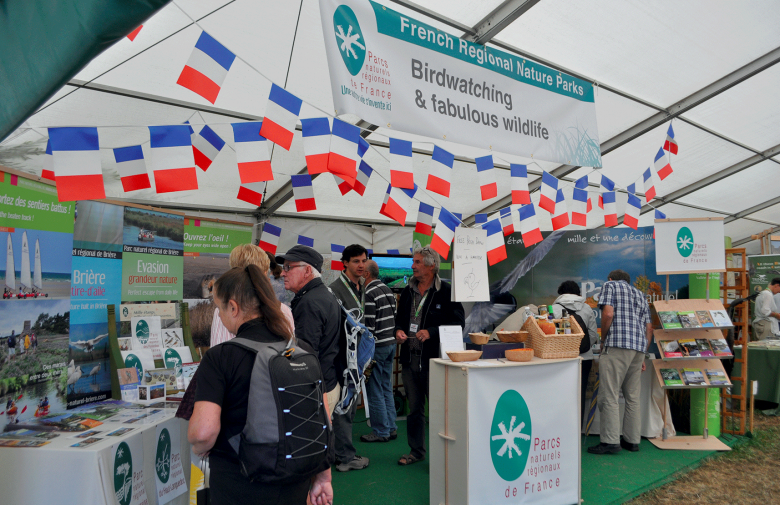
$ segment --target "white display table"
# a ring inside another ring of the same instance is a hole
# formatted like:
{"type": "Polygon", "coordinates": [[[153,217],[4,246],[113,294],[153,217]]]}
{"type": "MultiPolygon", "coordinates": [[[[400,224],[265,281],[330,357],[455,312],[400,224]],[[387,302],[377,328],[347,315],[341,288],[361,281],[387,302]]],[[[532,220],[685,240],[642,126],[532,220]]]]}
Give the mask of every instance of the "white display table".
{"type": "Polygon", "coordinates": [[[526,363],[515,363],[503,360],[483,360],[467,363],[457,363],[439,359],[431,360],[429,405],[430,425],[430,504],[464,504],[527,503],[566,504],[579,503],[581,491],[581,439],[579,435],[580,391],[580,361],[579,357],[570,359],[535,359],[526,363]]]}
{"type": "MultiPolygon", "coordinates": [[[[101,432],[94,436],[103,440],[86,447],[69,447],[83,439],[73,437],[79,433],[62,433],[45,446],[34,448],[0,447],[0,487],[2,504],[67,504],[112,505],[124,502],[154,505],[159,503],[155,467],[158,445],[159,431],[164,427],[171,433],[178,432],[178,440],[171,440],[174,455],[178,444],[180,448],[181,468],[188,489],[190,474],[190,446],[187,440],[187,422],[174,417],[175,410],[166,409],[163,415],[146,424],[121,422],[107,420],[94,429],[101,432]],[[116,475],[121,483],[131,477],[133,495],[127,500],[118,500],[115,485],[116,475]],[[123,444],[132,451],[132,460],[129,465],[125,451],[120,452],[124,466],[116,461],[117,449],[123,444]],[[110,432],[123,428],[134,428],[123,436],[105,436],[110,432]],[[141,486],[145,487],[146,501],[142,497],[141,486]]],[[[182,505],[189,503],[189,492],[185,492],[167,503],[182,505]]],[[[171,471],[166,486],[180,480],[182,476],[171,471]]]]}

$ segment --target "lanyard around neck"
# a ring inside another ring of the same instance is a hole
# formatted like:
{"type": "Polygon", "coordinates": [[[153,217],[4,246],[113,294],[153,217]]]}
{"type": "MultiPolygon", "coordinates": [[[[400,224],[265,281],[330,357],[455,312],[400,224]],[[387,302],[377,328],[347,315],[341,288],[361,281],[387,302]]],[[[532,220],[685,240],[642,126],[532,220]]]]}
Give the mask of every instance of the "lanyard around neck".
{"type": "Polygon", "coordinates": [[[344,278],[344,276],[339,276],[340,279],[347,289],[348,291],[351,295],[356,303],[360,308],[362,310],[364,310],[364,304],[362,300],[362,296],[361,295],[361,300],[358,299],[354,292],[354,291],[349,284],[344,278]]]}
{"type": "Polygon", "coordinates": [[[420,303],[415,311],[415,318],[419,317],[420,312],[424,304],[428,294],[427,290],[425,294],[422,298],[420,303]]]}

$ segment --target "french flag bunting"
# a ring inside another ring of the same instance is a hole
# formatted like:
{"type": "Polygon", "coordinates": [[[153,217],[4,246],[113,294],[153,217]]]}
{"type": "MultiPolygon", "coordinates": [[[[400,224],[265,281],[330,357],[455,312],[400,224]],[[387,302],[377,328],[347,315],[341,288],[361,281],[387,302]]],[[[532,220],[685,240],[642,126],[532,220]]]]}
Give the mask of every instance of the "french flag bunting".
{"type": "Polygon", "coordinates": [[[391,184],[394,188],[408,189],[412,189],[414,185],[413,160],[412,153],[412,142],[393,138],[389,138],[389,145],[391,184]]]}
{"type": "Polygon", "coordinates": [[[314,239],[303,235],[299,235],[298,237],[297,244],[300,245],[307,246],[313,248],[314,246],[314,239]]]}
{"type": "Polygon", "coordinates": [[[282,230],[281,228],[266,222],[263,226],[261,237],[258,246],[262,249],[272,254],[276,254],[278,244],[282,230]]]}
{"type": "MultiPolygon", "coordinates": [[[[615,183],[609,178],[602,174],[601,176],[601,180],[600,184],[602,188],[603,188],[607,191],[614,191],[615,183]]],[[[600,208],[604,209],[603,195],[599,195],[598,204],[600,208]]]]}
{"type": "Polygon", "coordinates": [[[96,127],[63,127],[48,129],[51,146],[55,179],[59,201],[73,201],[78,200],[101,199],[105,198],[105,193],[99,145],[98,131],[96,127]]]}
{"type": "Polygon", "coordinates": [[[475,159],[478,175],[478,180],[480,187],[482,201],[497,197],[497,186],[492,155],[481,157],[475,159]]]}
{"type": "Polygon", "coordinates": [[[458,219],[442,206],[438,218],[438,222],[435,228],[431,243],[431,248],[435,250],[442,258],[447,259],[449,253],[450,245],[453,241],[455,230],[459,223],[458,219]]]}
{"type": "Polygon", "coordinates": [[[380,211],[381,214],[396,221],[403,226],[405,225],[407,214],[417,190],[417,185],[412,189],[407,189],[395,188],[388,184],[388,188],[386,202],[380,211]]]}
{"type": "Polygon", "coordinates": [[[605,226],[610,227],[618,226],[617,225],[616,194],[614,191],[609,191],[602,194],[604,207],[604,212],[605,226]]]}
{"type": "MultiPolygon", "coordinates": [[[[586,213],[589,213],[592,209],[592,203],[591,198],[587,195],[587,191],[589,186],[589,182],[587,174],[579,179],[575,183],[575,189],[584,190],[587,200],[586,213]]],[[[576,193],[581,197],[583,195],[580,193],[576,193]]]]}
{"type": "Polygon", "coordinates": [[[552,217],[553,232],[570,224],[566,203],[562,190],[558,188],[556,199],[555,211],[552,217]]]}
{"type": "Polygon", "coordinates": [[[55,180],[53,160],[53,156],[51,148],[51,140],[48,138],[47,142],[45,154],[43,162],[43,167],[41,176],[43,179],[47,179],[53,181],[55,180]]]}
{"type": "Polygon", "coordinates": [[[486,244],[488,264],[492,266],[497,263],[506,259],[507,255],[504,237],[502,233],[502,226],[497,218],[486,223],[483,227],[487,232],[487,237],[486,244]]]}
{"type": "Polygon", "coordinates": [[[524,245],[526,248],[542,241],[542,235],[539,227],[538,222],[533,204],[523,205],[519,210],[520,222],[520,229],[524,245]]]}
{"type": "Polygon", "coordinates": [[[511,188],[512,204],[519,205],[523,205],[531,203],[528,186],[527,167],[526,165],[514,164],[510,164],[511,180],[511,188]]]}
{"type": "Polygon", "coordinates": [[[462,226],[462,219],[463,217],[462,213],[458,213],[454,212],[452,214],[456,217],[459,222],[458,227],[462,226]]]}
{"type": "Polygon", "coordinates": [[[117,171],[119,172],[122,185],[125,192],[151,188],[150,180],[147,171],[142,148],[140,145],[113,149],[114,156],[117,164],[117,171]]]}
{"type": "Polygon", "coordinates": [[[664,144],[663,149],[671,153],[671,154],[678,155],[678,145],[674,137],[675,137],[671,122],[667,132],[667,137],[664,144]]]}
{"type": "Polygon", "coordinates": [[[540,199],[538,206],[543,209],[551,213],[554,213],[555,207],[555,202],[557,197],[557,193],[559,185],[559,180],[547,172],[543,170],[542,178],[540,199]]]}
{"type": "Polygon", "coordinates": [[[446,197],[450,196],[451,181],[454,162],[454,155],[443,149],[437,146],[434,146],[426,188],[428,190],[446,197]]]}
{"type": "Polygon", "coordinates": [[[641,200],[633,194],[629,194],[623,222],[626,225],[636,230],[638,227],[638,220],[640,215],[641,205],[641,200]]]}
{"type": "Polygon", "coordinates": [[[671,174],[673,170],[669,162],[663,149],[659,147],[659,150],[655,157],[654,164],[656,172],[662,181],[671,174]]]}
{"type": "Polygon", "coordinates": [[[643,172],[644,189],[646,201],[650,202],[649,201],[656,197],[656,189],[655,189],[652,175],[652,171],[649,167],[643,172]]]}
{"type": "Polygon", "coordinates": [[[204,171],[208,169],[225,144],[224,140],[215,133],[208,125],[205,125],[198,134],[192,134],[191,138],[195,164],[204,171]]]}
{"type": "Polygon", "coordinates": [[[265,115],[260,132],[262,136],[289,151],[294,135],[295,126],[299,115],[302,104],[302,100],[298,98],[284,89],[272,83],[269,99],[266,106],[265,115]]]}
{"type": "Polygon", "coordinates": [[[514,227],[513,223],[511,207],[505,207],[500,210],[500,219],[504,235],[505,236],[511,235],[514,231],[514,227]]]}
{"type": "Polygon", "coordinates": [[[256,182],[252,183],[242,184],[239,188],[237,199],[241,200],[259,207],[262,203],[263,197],[267,183],[265,182],[256,182]]]}
{"type": "Polygon", "coordinates": [[[268,148],[268,142],[260,134],[262,122],[231,123],[233,129],[236,155],[241,184],[246,184],[274,180],[268,148]]]}
{"type": "Polygon", "coordinates": [[[331,130],[328,118],[324,117],[319,118],[301,119],[303,146],[308,172],[311,175],[327,172],[331,140],[331,130]]]}
{"type": "Polygon", "coordinates": [[[432,231],[432,227],[434,208],[424,202],[420,202],[415,230],[415,232],[430,236],[432,231]]]}
{"type": "Polygon", "coordinates": [[[363,160],[361,160],[357,173],[357,177],[353,189],[361,196],[365,195],[364,194],[369,180],[374,170],[363,160]]]}
{"type": "Polygon", "coordinates": [[[346,246],[335,244],[331,244],[331,270],[336,271],[344,271],[344,265],[341,259],[342,254],[346,246]]]}
{"type": "Polygon", "coordinates": [[[167,126],[150,126],[150,142],[152,157],[152,168],[157,193],[163,193],[187,190],[198,190],[198,184],[189,129],[189,125],[169,125],[167,126]]]}
{"type": "Polygon", "coordinates": [[[201,96],[214,105],[222,85],[235,59],[235,55],[204,31],[200,36],[187,63],[178,78],[177,83],[201,96]]]}
{"type": "Polygon", "coordinates": [[[387,254],[395,255],[399,255],[401,254],[399,249],[388,249],[387,252],[387,254]]]}
{"type": "Polygon", "coordinates": [[[297,212],[316,210],[316,205],[314,197],[311,174],[302,174],[300,175],[292,175],[291,180],[297,212]]]}
{"type": "Polygon", "coordinates": [[[484,213],[477,213],[479,214],[475,214],[475,224],[482,226],[488,222],[488,214],[484,213]]]}
{"type": "Polygon", "coordinates": [[[333,176],[336,182],[338,188],[342,196],[353,190],[353,186],[351,185],[343,179],[338,176],[334,175],[333,176]]]}
{"type": "Polygon", "coordinates": [[[654,209],[654,218],[657,219],[665,219],[668,217],[663,212],[657,209],[654,209]]]}
{"type": "Polygon", "coordinates": [[[140,25],[129,34],[128,33],[127,37],[131,42],[134,41],[137,36],[143,27],[143,25],[140,25]]]}
{"type": "Polygon", "coordinates": [[[574,187],[572,195],[572,205],[571,218],[572,224],[579,226],[587,227],[587,222],[588,204],[589,202],[587,190],[574,187]]]}
{"type": "Polygon", "coordinates": [[[386,213],[386,209],[389,199],[391,186],[389,185],[388,184],[388,188],[384,196],[383,202],[380,208],[379,214],[384,215],[384,216],[389,217],[386,213]]]}
{"type": "Polygon", "coordinates": [[[360,132],[360,128],[356,126],[338,119],[334,118],[332,133],[330,140],[330,153],[328,159],[328,171],[349,183],[350,187],[354,185],[357,174],[359,141],[361,137],[360,132]]]}

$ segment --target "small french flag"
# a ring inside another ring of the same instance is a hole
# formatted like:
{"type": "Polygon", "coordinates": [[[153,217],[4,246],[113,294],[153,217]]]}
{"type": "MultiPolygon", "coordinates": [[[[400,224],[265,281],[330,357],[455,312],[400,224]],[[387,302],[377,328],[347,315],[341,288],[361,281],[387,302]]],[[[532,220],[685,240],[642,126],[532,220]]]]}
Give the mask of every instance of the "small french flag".
{"type": "Polygon", "coordinates": [[[198,134],[192,134],[191,139],[195,163],[200,168],[204,171],[208,169],[225,144],[224,140],[215,133],[208,125],[205,125],[198,134]]]}
{"type": "Polygon", "coordinates": [[[443,258],[447,259],[449,253],[450,245],[453,241],[455,230],[460,222],[454,215],[442,207],[438,217],[438,222],[435,229],[430,246],[443,258]]]}
{"type": "Polygon", "coordinates": [[[272,83],[269,99],[266,106],[265,115],[260,132],[262,136],[289,151],[294,135],[295,127],[302,104],[302,100],[298,98],[284,89],[272,83]]]}
{"type": "Polygon", "coordinates": [[[355,180],[351,183],[334,174],[333,176],[337,183],[339,189],[342,195],[346,195],[349,191],[353,190],[363,197],[370,176],[374,171],[363,159],[364,154],[366,153],[369,147],[368,143],[363,137],[359,137],[358,151],[357,152],[359,159],[359,165],[355,180]]]}
{"type": "Polygon", "coordinates": [[[488,221],[488,215],[485,213],[477,213],[479,214],[475,214],[475,224],[481,226],[487,223],[488,221]]]}
{"type": "Polygon", "coordinates": [[[231,123],[234,133],[235,151],[241,184],[246,184],[273,180],[273,174],[268,149],[268,144],[265,138],[260,135],[261,122],[231,123]]]}
{"type": "Polygon", "coordinates": [[[187,63],[178,78],[177,83],[201,96],[210,102],[214,104],[229,70],[235,59],[235,55],[204,31],[200,36],[187,63]]]}
{"type": "Polygon", "coordinates": [[[157,193],[162,193],[198,189],[198,185],[191,141],[189,125],[170,125],[166,126],[149,126],[150,134],[150,142],[152,157],[152,168],[157,193]]]}
{"type": "Polygon", "coordinates": [[[314,246],[314,239],[303,235],[299,235],[298,237],[297,244],[300,245],[307,246],[313,248],[314,246]]]}
{"type": "Polygon", "coordinates": [[[316,205],[314,197],[312,182],[312,176],[308,174],[303,174],[299,175],[292,175],[291,180],[297,212],[316,210],[316,205]]]}
{"type": "Polygon", "coordinates": [[[557,189],[555,211],[552,217],[553,232],[570,224],[566,203],[562,189],[557,189]]]}
{"type": "Polygon", "coordinates": [[[261,249],[275,255],[277,248],[282,230],[281,228],[266,222],[263,226],[261,237],[258,245],[261,249]]]}
{"type": "Polygon", "coordinates": [[[475,159],[478,175],[478,180],[480,187],[482,201],[497,197],[497,186],[492,155],[481,157],[475,159]]]}
{"type": "Polygon", "coordinates": [[[328,171],[337,176],[348,183],[351,188],[354,184],[357,176],[358,156],[358,149],[361,136],[359,127],[334,118],[332,133],[330,140],[330,153],[328,159],[328,171]]]}
{"type": "Polygon", "coordinates": [[[414,185],[413,160],[412,153],[412,142],[393,138],[389,138],[389,145],[391,184],[394,187],[404,189],[412,189],[414,185]]]}
{"type": "Polygon", "coordinates": [[[659,177],[662,181],[672,173],[674,172],[671,166],[666,157],[664,150],[661,147],[655,157],[654,163],[655,169],[659,177]]]}
{"type": "Polygon", "coordinates": [[[434,145],[426,189],[446,197],[450,197],[451,179],[454,162],[454,155],[443,149],[434,145]]]}
{"type": "Polygon", "coordinates": [[[519,205],[523,205],[531,203],[528,186],[527,169],[527,165],[514,164],[510,164],[511,178],[511,188],[512,204],[519,205]]]}
{"type": "Polygon", "coordinates": [[[678,145],[674,137],[675,137],[671,122],[667,132],[667,137],[664,144],[663,149],[671,153],[671,154],[678,155],[678,145]]]}
{"type": "Polygon", "coordinates": [[[648,202],[656,197],[656,191],[654,185],[651,168],[648,167],[643,174],[645,197],[648,202]]]}
{"type": "Polygon", "coordinates": [[[519,210],[520,220],[520,229],[524,245],[526,248],[542,241],[542,235],[539,227],[538,222],[533,204],[523,205],[519,210]]]}
{"type": "Polygon", "coordinates": [[[639,198],[633,194],[629,194],[625,213],[623,223],[624,224],[636,230],[638,227],[638,221],[640,214],[641,206],[641,202],[639,198]]]}
{"type": "Polygon", "coordinates": [[[629,184],[627,188],[626,188],[628,193],[631,194],[636,194],[636,182],[629,184]]]}
{"type": "Polygon", "coordinates": [[[346,246],[335,244],[331,244],[331,270],[336,271],[344,271],[344,265],[341,259],[342,254],[346,246]],[[337,255],[339,259],[337,261],[337,255]]]}
{"type": "Polygon", "coordinates": [[[618,226],[617,225],[616,194],[614,191],[609,191],[602,194],[603,201],[604,207],[604,212],[605,226],[610,227],[618,226]]]}
{"type": "Polygon", "coordinates": [[[114,156],[117,164],[117,171],[119,172],[122,185],[125,192],[151,188],[150,180],[148,175],[141,145],[113,149],[114,156]]]}
{"type": "MultiPolygon", "coordinates": [[[[607,191],[614,191],[615,183],[609,178],[602,174],[601,176],[601,180],[600,184],[602,188],[603,188],[607,191]]],[[[603,195],[600,194],[598,204],[600,208],[604,209],[603,195]]]]}
{"type": "Polygon", "coordinates": [[[403,226],[405,226],[406,218],[414,196],[418,188],[416,184],[413,189],[407,189],[395,188],[388,184],[386,201],[380,210],[381,214],[396,221],[403,226]]]}
{"type": "Polygon", "coordinates": [[[53,160],[53,156],[51,148],[51,140],[48,138],[47,142],[44,160],[43,161],[43,167],[41,176],[43,179],[47,179],[53,181],[55,180],[53,160]]]}
{"type": "Polygon", "coordinates": [[[98,131],[96,127],[63,127],[48,129],[51,146],[56,184],[59,201],[73,201],[78,200],[101,199],[105,198],[105,193],[99,147],[98,131]]]}
{"type": "Polygon", "coordinates": [[[486,244],[488,264],[492,266],[497,263],[506,259],[507,255],[504,238],[502,232],[502,226],[497,218],[486,223],[483,227],[487,232],[487,237],[486,244]]]}
{"type": "Polygon", "coordinates": [[[434,208],[424,202],[420,202],[415,230],[415,232],[430,236],[432,231],[432,227],[434,208]]]}
{"type": "Polygon", "coordinates": [[[255,182],[253,183],[242,184],[239,188],[237,199],[257,206],[261,206],[267,182],[255,182]]]}
{"type": "Polygon", "coordinates": [[[396,255],[400,255],[400,250],[398,249],[388,249],[387,252],[387,254],[396,255]]]}
{"type": "Polygon", "coordinates": [[[374,170],[363,160],[361,160],[357,175],[356,181],[353,188],[360,196],[364,195],[369,180],[374,170]]]}
{"type": "Polygon", "coordinates": [[[544,170],[542,176],[540,200],[538,206],[543,209],[551,213],[554,213],[557,194],[559,184],[559,180],[544,170]]]}
{"type": "MultiPolygon", "coordinates": [[[[657,220],[662,219],[666,219],[667,217],[665,214],[657,209],[654,209],[654,218],[657,220]]],[[[655,229],[654,227],[653,235],[653,239],[657,238],[656,237],[655,233],[655,229]]]]}
{"type": "Polygon", "coordinates": [[[128,33],[127,37],[131,42],[134,41],[137,36],[143,27],[143,25],[140,25],[129,34],[128,33]]]}
{"type": "Polygon", "coordinates": [[[584,176],[577,180],[572,195],[572,209],[571,216],[572,224],[580,226],[587,227],[587,214],[590,210],[589,205],[590,201],[588,198],[588,194],[587,190],[588,184],[587,176],[584,176]]]}
{"type": "Polygon", "coordinates": [[[303,146],[308,172],[311,175],[327,172],[331,141],[330,136],[331,132],[329,120],[325,117],[319,118],[301,119],[303,146]]]}
{"type": "Polygon", "coordinates": [[[500,220],[502,225],[504,237],[510,235],[514,232],[514,225],[513,223],[511,207],[505,207],[500,210],[500,220]]]}

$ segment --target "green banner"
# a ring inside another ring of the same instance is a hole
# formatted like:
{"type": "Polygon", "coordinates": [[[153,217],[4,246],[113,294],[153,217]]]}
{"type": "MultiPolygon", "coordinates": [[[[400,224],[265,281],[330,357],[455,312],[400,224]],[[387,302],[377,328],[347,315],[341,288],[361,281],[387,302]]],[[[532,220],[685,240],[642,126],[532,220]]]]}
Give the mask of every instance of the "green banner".
{"type": "Polygon", "coordinates": [[[125,252],[123,258],[121,301],[125,302],[130,301],[147,301],[182,300],[183,263],[182,257],[153,254],[148,254],[125,252]]]}
{"type": "Polygon", "coordinates": [[[184,249],[185,257],[189,253],[209,253],[228,254],[238,245],[251,243],[252,229],[250,225],[245,226],[192,219],[185,219],[184,228],[184,249]]]}
{"type": "Polygon", "coordinates": [[[67,233],[73,233],[74,225],[74,210],[75,202],[59,203],[55,187],[6,173],[0,171],[0,223],[7,228],[20,228],[67,233]]]}

